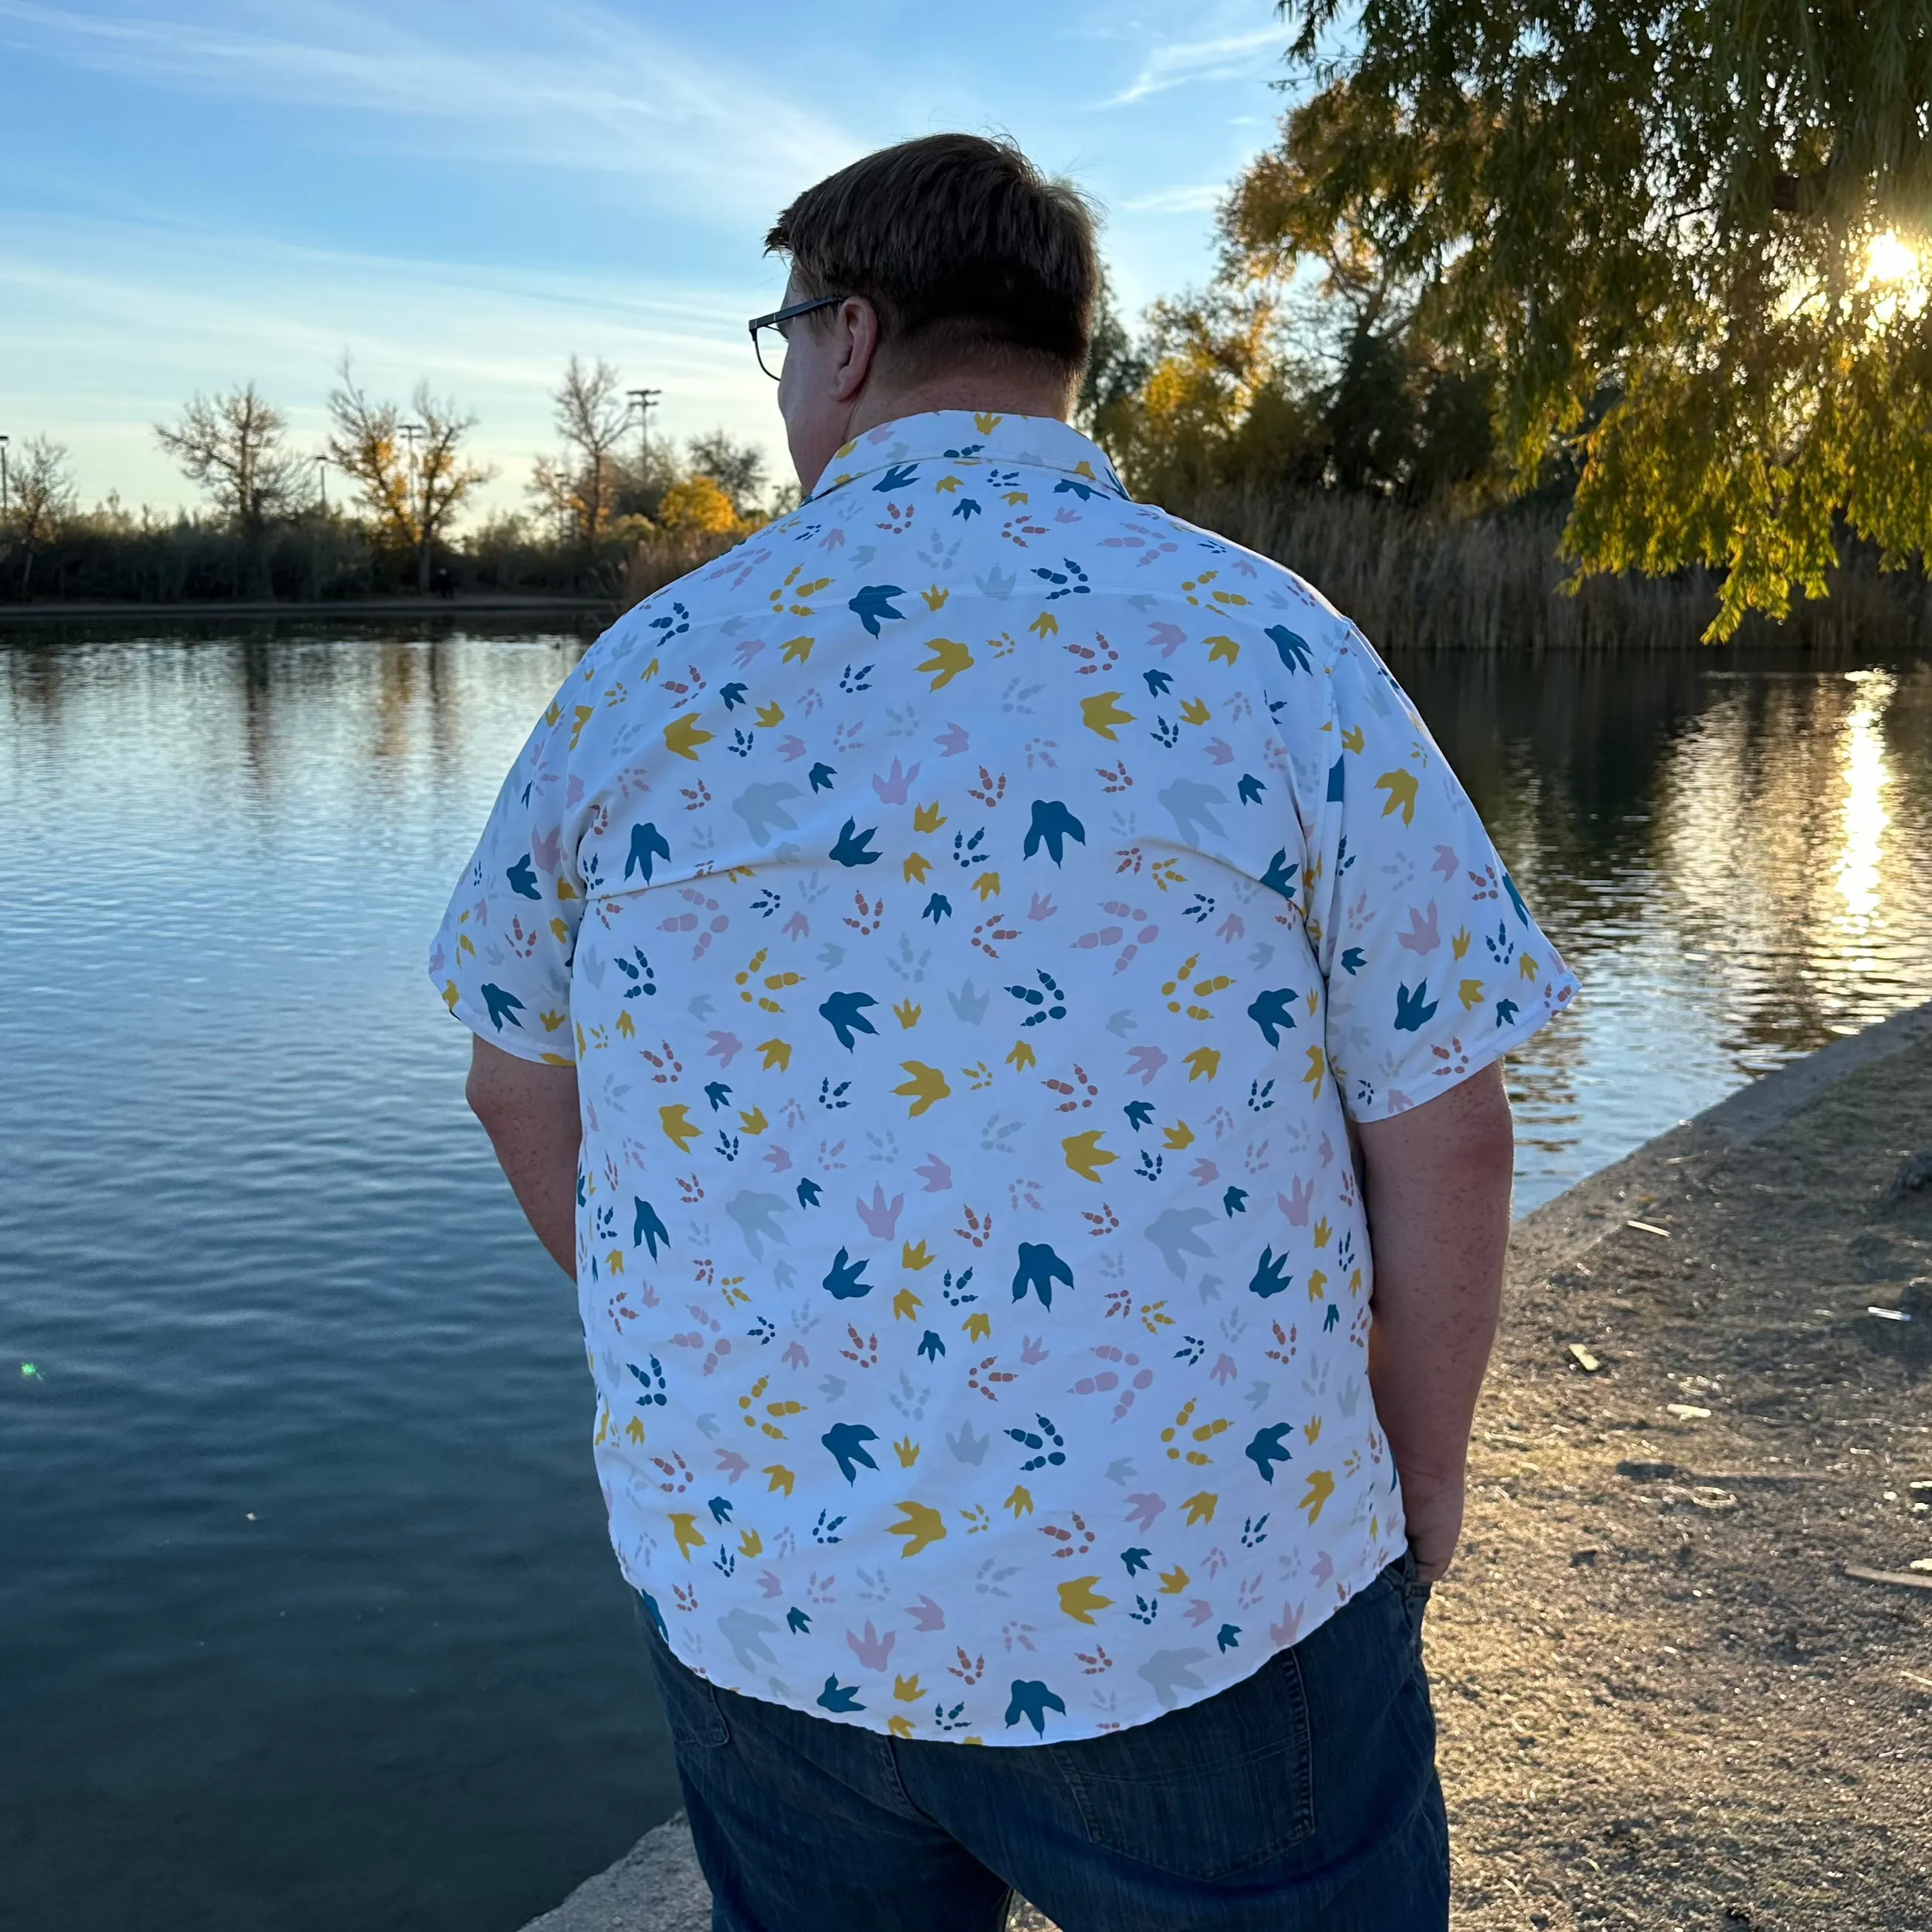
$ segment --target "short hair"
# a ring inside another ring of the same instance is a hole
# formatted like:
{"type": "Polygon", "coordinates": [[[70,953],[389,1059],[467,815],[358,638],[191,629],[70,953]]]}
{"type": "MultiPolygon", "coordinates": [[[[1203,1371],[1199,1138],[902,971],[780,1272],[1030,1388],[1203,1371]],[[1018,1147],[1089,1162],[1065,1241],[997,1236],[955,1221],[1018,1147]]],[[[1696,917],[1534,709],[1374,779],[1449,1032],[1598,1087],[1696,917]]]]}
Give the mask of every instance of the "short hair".
{"type": "Polygon", "coordinates": [[[766,249],[789,256],[800,287],[809,295],[852,295],[870,301],[879,318],[881,352],[902,372],[925,376],[962,362],[1020,362],[1077,383],[1088,359],[1100,276],[1094,217],[1084,198],[1070,182],[1046,177],[1012,142],[963,134],[940,134],[910,140],[870,154],[804,191],[782,212],[766,235],[766,249]]]}

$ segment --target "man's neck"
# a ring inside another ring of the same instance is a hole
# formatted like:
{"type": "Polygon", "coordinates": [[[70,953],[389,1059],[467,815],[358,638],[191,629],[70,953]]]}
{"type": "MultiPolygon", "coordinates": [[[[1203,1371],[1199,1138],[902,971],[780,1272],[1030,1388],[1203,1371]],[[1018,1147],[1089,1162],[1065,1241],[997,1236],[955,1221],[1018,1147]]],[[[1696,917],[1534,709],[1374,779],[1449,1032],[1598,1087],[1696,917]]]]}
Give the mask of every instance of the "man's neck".
{"type": "Polygon", "coordinates": [[[982,372],[964,371],[910,385],[878,388],[870,384],[855,401],[845,434],[850,441],[882,424],[920,414],[944,411],[1048,418],[1066,422],[1070,417],[1069,399],[1060,386],[1028,382],[982,372]]]}

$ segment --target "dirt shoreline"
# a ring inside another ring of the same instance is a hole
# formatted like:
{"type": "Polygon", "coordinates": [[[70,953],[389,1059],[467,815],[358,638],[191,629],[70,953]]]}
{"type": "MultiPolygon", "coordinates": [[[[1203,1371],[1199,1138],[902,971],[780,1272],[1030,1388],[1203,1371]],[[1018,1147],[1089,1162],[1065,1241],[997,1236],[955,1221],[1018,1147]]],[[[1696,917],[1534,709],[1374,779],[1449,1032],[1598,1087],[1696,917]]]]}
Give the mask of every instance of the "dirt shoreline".
{"type": "Polygon", "coordinates": [[[1932,1185],[1881,1204],[1907,1156],[1932,1145],[1932,1007],[1923,1007],[1743,1092],[1527,1217],[1516,1232],[1508,1312],[1474,1444],[1469,1525],[1451,1585],[1439,1592],[1429,1641],[1453,1832],[1459,1928],[1932,1928],[1932,1592],[1848,1576],[1846,1565],[1910,1576],[1931,1545],[1932,1455],[1932,1185]],[[1832,1058],[1850,1048],[1863,1062],[1836,1078],[1832,1058]],[[1904,1044],[1881,1058],[1868,1051],[1885,1032],[1904,1044]],[[1910,1311],[1907,1323],[1868,1314],[1870,1306],[1910,1311]],[[1576,1342],[1601,1365],[1589,1373],[1570,1351],[1576,1342]]]}
{"type": "MultiPolygon", "coordinates": [[[[1528,1215],[1514,1230],[1504,1321],[1477,1426],[1465,1544],[1430,1612],[1426,1648],[1438,1714],[1459,1932],[1608,1928],[1928,1931],[1932,1926],[1932,1590],[1849,1576],[1846,1565],[1910,1579],[1932,1545],[1932,1184],[1883,1198],[1910,1155],[1932,1148],[1932,1003],[1774,1073],[1528,1215]]],[[[674,1819],[528,1932],[680,1932],[709,1922],[682,1822],[674,1819]]],[[[1013,1932],[1051,1932],[1043,1917],[1019,1909],[1013,1932]]]]}

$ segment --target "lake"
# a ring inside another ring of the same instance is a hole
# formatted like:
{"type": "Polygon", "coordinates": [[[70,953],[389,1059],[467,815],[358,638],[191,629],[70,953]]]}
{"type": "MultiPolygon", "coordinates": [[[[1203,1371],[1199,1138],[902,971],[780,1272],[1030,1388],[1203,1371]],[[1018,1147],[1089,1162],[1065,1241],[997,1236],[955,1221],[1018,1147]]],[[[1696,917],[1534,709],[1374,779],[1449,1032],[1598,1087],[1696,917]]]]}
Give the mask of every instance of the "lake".
{"type": "MultiPolygon", "coordinates": [[[[588,1451],[590,1395],[570,1288],[526,1232],[460,1096],[468,1045],[424,978],[423,952],[510,757],[586,640],[574,634],[502,635],[441,623],[347,634],[314,626],[0,635],[0,1924],[76,1932],[508,1931],[676,1808],[675,1774],[603,1527],[588,1451]]],[[[1513,661],[1472,655],[1395,664],[1490,821],[1528,901],[1582,980],[1582,999],[1513,1062],[1521,1212],[1776,1064],[1932,994],[1932,664],[1702,652],[1513,661]]]]}

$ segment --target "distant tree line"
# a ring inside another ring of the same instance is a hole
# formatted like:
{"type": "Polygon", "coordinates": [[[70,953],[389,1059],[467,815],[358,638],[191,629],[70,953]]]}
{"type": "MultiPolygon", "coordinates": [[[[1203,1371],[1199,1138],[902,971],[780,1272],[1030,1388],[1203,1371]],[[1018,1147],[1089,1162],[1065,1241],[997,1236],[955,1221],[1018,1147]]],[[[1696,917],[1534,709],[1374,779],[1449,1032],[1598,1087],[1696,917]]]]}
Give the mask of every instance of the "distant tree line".
{"type": "Polygon", "coordinates": [[[554,398],[560,449],[535,461],[526,488],[531,508],[460,521],[496,472],[473,456],[476,416],[418,382],[407,405],[370,394],[345,357],[326,398],[328,429],[319,449],[298,447],[284,411],[250,381],[214,396],[197,394],[154,434],[206,500],[198,512],[131,512],[114,495],[88,511],[80,508],[66,447],[40,435],[13,450],[0,519],[0,599],[314,599],[461,587],[624,596],[639,582],[662,581],[757,526],[770,512],[762,452],[718,430],[680,445],[645,434],[610,365],[571,357],[554,398]]]}

